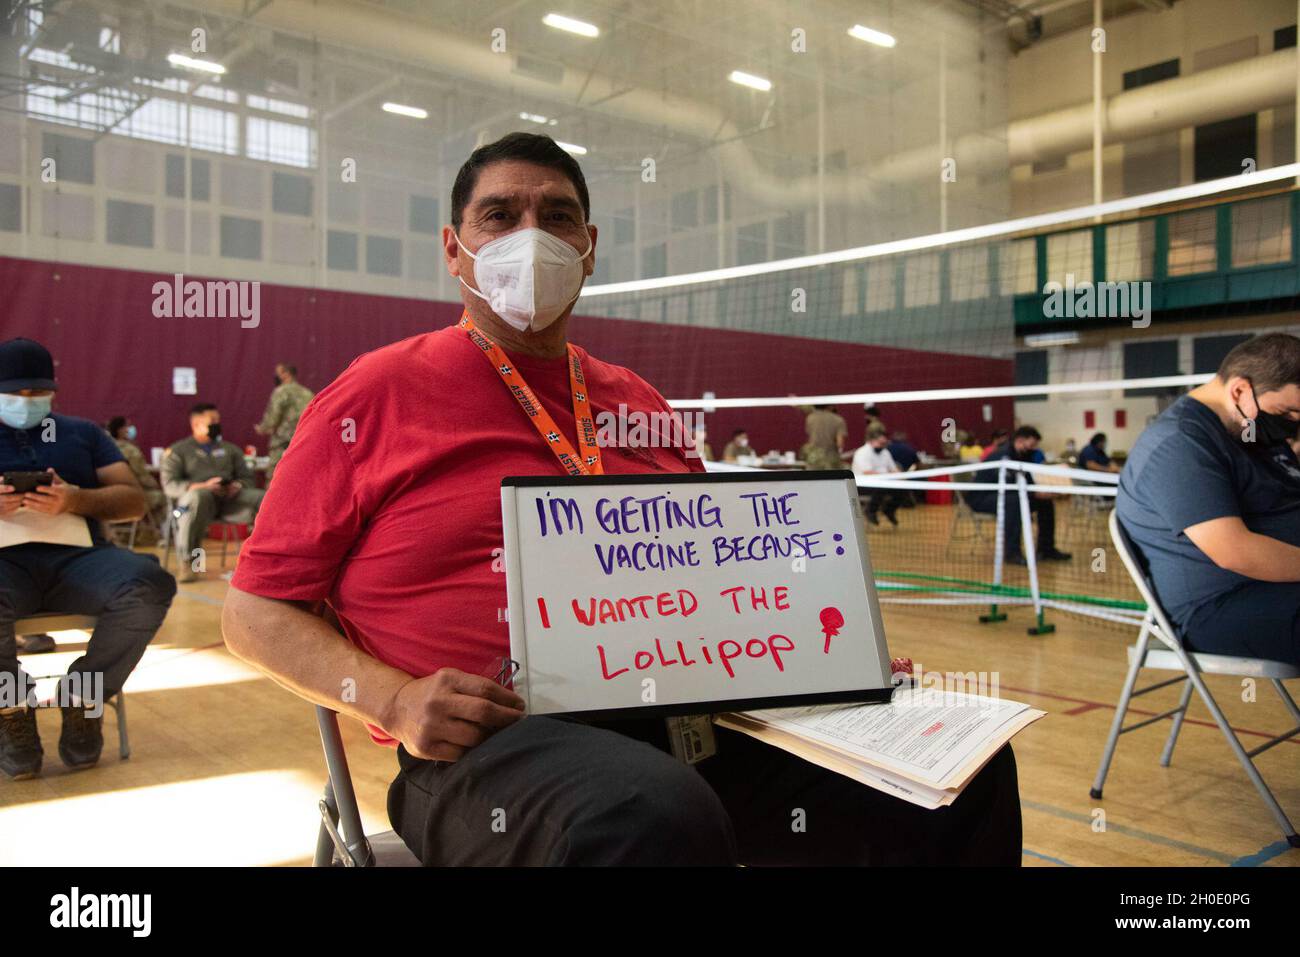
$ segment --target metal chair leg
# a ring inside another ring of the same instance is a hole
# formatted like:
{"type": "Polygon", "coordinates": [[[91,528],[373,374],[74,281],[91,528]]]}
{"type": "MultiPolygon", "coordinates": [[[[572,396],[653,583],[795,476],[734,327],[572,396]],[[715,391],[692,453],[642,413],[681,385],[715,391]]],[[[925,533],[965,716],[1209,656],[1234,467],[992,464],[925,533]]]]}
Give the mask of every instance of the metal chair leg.
{"type": "Polygon", "coordinates": [[[1189,682],[1193,683],[1237,758],[1265,804],[1271,812],[1291,846],[1300,848],[1300,836],[1262,778],[1250,756],[1245,750],[1209,691],[1199,673],[1192,668],[1189,672],[1189,682]]]}
{"type": "Polygon", "coordinates": [[[1300,722],[1300,708],[1291,696],[1280,679],[1274,678],[1271,682],[1293,718],[1300,722]]]}
{"type": "Polygon", "coordinates": [[[110,700],[116,713],[119,741],[119,755],[122,760],[130,759],[131,754],[128,733],[124,692],[120,692],[110,700]]]}
{"type": "Polygon", "coordinates": [[[1188,708],[1193,688],[1192,682],[1188,680],[1184,685],[1178,711],[1173,717],[1172,726],[1161,756],[1160,763],[1162,767],[1168,767],[1172,758],[1172,754],[1188,708]]]}
{"type": "Polygon", "coordinates": [[[1124,684],[1098,771],[1089,795],[1094,799],[1102,799],[1104,784],[1122,729],[1127,710],[1140,672],[1145,662],[1150,638],[1150,620],[1144,622],[1140,632],[1134,657],[1124,684]]]}
{"type": "MultiPolygon", "coordinates": [[[[313,863],[313,867],[329,867],[333,865],[335,854],[335,842],[323,818],[319,829],[317,843],[313,863]]],[[[338,811],[332,784],[327,779],[321,804],[323,804],[327,815],[336,825],[338,820],[338,811]]]]}

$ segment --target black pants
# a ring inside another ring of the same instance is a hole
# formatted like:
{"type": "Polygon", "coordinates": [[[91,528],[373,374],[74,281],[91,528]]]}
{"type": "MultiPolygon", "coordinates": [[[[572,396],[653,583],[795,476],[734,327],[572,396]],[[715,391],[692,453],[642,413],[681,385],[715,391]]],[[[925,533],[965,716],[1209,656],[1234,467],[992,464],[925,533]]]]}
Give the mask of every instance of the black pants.
{"type": "Polygon", "coordinates": [[[99,616],[85,654],[71,664],[68,674],[102,675],[105,699],[118,692],[162,623],[176,591],[175,579],[161,568],[156,558],[109,545],[86,547],[31,543],[0,548],[0,673],[19,674],[14,628],[14,620],[45,611],[99,616]]]}
{"type": "Polygon", "coordinates": [[[454,763],[422,761],[399,748],[400,773],[389,788],[388,811],[394,828],[425,865],[884,865],[905,864],[1020,865],[1022,836],[1016,765],[1009,745],[994,757],[951,807],[928,811],[880,792],[739,733],[717,728],[718,753],[691,768],[670,756],[662,720],[627,722],[603,727],[547,717],[528,717],[500,732],[454,763]]]}
{"type": "MultiPolygon", "coordinates": [[[[1042,499],[1030,495],[1028,502],[1031,516],[1037,518],[1036,552],[1040,554],[1055,550],[1055,502],[1051,499],[1042,499]]],[[[1004,555],[1020,555],[1023,547],[1023,537],[1018,493],[1013,490],[1007,493],[1004,514],[1004,555]]],[[[974,511],[996,515],[997,509],[997,493],[976,493],[967,497],[967,502],[974,511]]]]}
{"type": "Polygon", "coordinates": [[[868,495],[860,496],[860,500],[863,505],[867,515],[873,517],[883,510],[886,516],[892,517],[903,503],[902,498],[903,493],[885,492],[877,490],[868,495]]]}
{"type": "Polygon", "coordinates": [[[1191,614],[1183,630],[1188,648],[1202,653],[1254,657],[1300,665],[1300,583],[1248,582],[1204,605],[1191,614]]]}

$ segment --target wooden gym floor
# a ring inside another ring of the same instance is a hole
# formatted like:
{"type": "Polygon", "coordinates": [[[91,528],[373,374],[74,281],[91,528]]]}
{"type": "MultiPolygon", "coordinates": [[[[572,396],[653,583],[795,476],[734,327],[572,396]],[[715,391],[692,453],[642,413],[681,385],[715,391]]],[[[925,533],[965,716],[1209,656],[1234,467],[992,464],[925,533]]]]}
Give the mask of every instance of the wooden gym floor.
{"type": "MultiPolygon", "coordinates": [[[[0,865],[273,865],[310,863],[324,766],[311,707],[226,653],[219,632],[220,605],[227,587],[215,570],[195,584],[182,586],[165,623],[126,687],[133,757],[119,761],[113,713],[105,717],[106,751],[97,769],[71,774],[57,758],[58,712],[42,711],[39,722],[47,758],[41,777],[25,782],[0,781],[0,865]]],[[[886,605],[885,620],[890,650],[936,672],[998,672],[1001,695],[1044,709],[1049,715],[1015,738],[1024,822],[1024,864],[1028,866],[1299,866],[1300,850],[1290,850],[1205,710],[1195,698],[1170,768],[1158,764],[1168,720],[1121,738],[1102,802],[1088,796],[1125,671],[1125,650],[1133,631],[1054,613],[1055,635],[1027,636],[1030,612],[1013,609],[1007,622],[981,626],[977,609],[886,605]],[[1097,808],[1104,809],[1104,830],[1097,825],[1097,808]]],[[[345,719],[342,726],[366,828],[386,830],[385,789],[396,768],[394,754],[371,744],[359,724],[345,719]]],[[[1261,686],[1254,702],[1244,702],[1236,680],[1210,677],[1209,685],[1248,748],[1291,725],[1271,687],[1261,686]]],[[[1265,752],[1258,761],[1262,774],[1294,821],[1300,818],[1300,743],[1292,740],[1265,752]]],[[[56,674],[76,656],[87,636],[64,631],[55,653],[25,659],[32,674],[56,674]]],[[[902,528],[871,532],[872,553],[884,557],[900,545],[887,537],[934,526],[918,509],[900,513],[902,528]]],[[[1138,699],[1137,707],[1149,715],[1176,705],[1177,687],[1138,699]]]]}

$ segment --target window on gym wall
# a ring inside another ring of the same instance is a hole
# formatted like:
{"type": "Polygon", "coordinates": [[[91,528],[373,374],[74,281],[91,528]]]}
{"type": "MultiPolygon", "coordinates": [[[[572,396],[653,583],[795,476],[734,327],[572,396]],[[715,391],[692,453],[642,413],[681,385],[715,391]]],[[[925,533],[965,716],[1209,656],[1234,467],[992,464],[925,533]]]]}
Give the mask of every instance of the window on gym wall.
{"type": "Polygon", "coordinates": [[[1234,204],[1231,211],[1232,231],[1231,262],[1232,268],[1238,268],[1288,262],[1292,255],[1291,197],[1285,195],[1259,200],[1234,204]]]}
{"type": "MultiPolygon", "coordinates": [[[[1123,343],[1123,375],[1125,379],[1138,379],[1180,375],[1178,364],[1179,343],[1177,339],[1165,340],[1144,340],[1123,343]]],[[[1178,387],[1159,387],[1153,388],[1125,389],[1124,397],[1157,396],[1166,394],[1172,391],[1178,391],[1178,387]]]]}
{"type": "Polygon", "coordinates": [[[1201,336],[1193,339],[1193,374],[1215,373],[1228,353],[1234,347],[1252,338],[1251,334],[1233,334],[1214,336],[1201,336]]]}
{"type": "Polygon", "coordinates": [[[1172,215],[1168,218],[1169,240],[1167,275],[1174,277],[1212,271],[1218,268],[1216,238],[1216,211],[1212,208],[1189,211],[1172,215]]]}

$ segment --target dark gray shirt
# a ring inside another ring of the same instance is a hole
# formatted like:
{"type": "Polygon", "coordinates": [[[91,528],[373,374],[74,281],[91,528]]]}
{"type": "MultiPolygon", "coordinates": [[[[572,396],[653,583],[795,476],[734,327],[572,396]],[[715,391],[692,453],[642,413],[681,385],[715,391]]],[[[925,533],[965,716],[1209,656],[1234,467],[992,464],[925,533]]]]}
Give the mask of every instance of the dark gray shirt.
{"type": "Polygon", "coordinates": [[[1207,405],[1184,395],[1159,416],[1136,440],[1121,474],[1116,507],[1119,519],[1147,559],[1159,599],[1174,623],[1182,629],[1197,609],[1251,579],[1218,567],[1182,532],[1190,526],[1222,517],[1240,517],[1249,530],[1300,547],[1300,468],[1288,447],[1256,448],[1238,440],[1207,405]]]}

